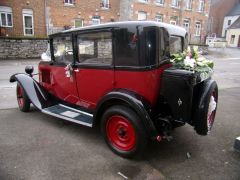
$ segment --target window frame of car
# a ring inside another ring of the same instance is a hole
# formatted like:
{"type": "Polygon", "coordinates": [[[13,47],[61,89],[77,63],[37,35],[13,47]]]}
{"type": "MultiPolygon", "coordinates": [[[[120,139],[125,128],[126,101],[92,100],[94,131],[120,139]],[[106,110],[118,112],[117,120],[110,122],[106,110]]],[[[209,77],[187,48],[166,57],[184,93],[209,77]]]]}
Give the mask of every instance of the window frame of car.
{"type": "Polygon", "coordinates": [[[73,37],[74,44],[74,48],[75,56],[74,54],[75,59],[74,63],[74,67],[81,68],[98,69],[113,69],[114,67],[114,58],[115,54],[114,47],[114,41],[113,28],[101,28],[101,29],[83,30],[74,32],[74,39],[73,37]],[[84,35],[96,33],[102,33],[104,32],[109,32],[111,33],[112,45],[112,60],[111,64],[107,65],[109,64],[85,63],[81,63],[79,57],[79,47],[78,37],[81,37],[79,36],[84,35]]]}
{"type": "Polygon", "coordinates": [[[75,64],[75,57],[74,42],[74,38],[72,33],[64,33],[58,34],[60,33],[52,35],[51,35],[49,39],[50,43],[51,60],[51,62],[52,65],[61,66],[65,66],[69,64],[73,64],[71,65],[75,64]],[[56,61],[54,54],[54,42],[53,42],[55,38],[59,38],[61,37],[69,37],[71,38],[72,50],[73,50],[72,61],[69,63],[65,62],[67,63],[64,63],[56,61]]]}

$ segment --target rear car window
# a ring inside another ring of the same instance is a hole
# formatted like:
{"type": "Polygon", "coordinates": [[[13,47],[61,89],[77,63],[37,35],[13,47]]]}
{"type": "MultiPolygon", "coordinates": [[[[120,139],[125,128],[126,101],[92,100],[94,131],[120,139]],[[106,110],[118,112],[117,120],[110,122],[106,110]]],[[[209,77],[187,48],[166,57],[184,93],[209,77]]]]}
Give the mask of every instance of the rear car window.
{"type": "Polygon", "coordinates": [[[181,37],[177,36],[171,36],[170,39],[170,54],[174,54],[179,53],[183,51],[183,44],[184,44],[181,37]]]}
{"type": "Polygon", "coordinates": [[[133,28],[129,27],[129,29],[120,29],[115,31],[116,44],[116,48],[115,53],[116,54],[115,59],[115,65],[118,66],[139,66],[138,55],[138,46],[139,38],[137,34],[136,28],[133,28]]]}
{"type": "Polygon", "coordinates": [[[97,33],[96,32],[92,33],[82,34],[78,36],[78,55],[79,63],[81,64],[85,64],[104,65],[111,65],[112,63],[112,33],[110,32],[99,32],[97,33]]]}

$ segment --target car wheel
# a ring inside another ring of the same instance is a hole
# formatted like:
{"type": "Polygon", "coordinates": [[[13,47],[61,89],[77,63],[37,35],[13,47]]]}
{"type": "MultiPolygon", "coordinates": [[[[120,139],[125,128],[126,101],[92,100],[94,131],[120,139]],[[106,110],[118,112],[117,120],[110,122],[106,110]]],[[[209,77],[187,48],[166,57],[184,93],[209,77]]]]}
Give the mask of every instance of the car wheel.
{"type": "Polygon", "coordinates": [[[200,108],[197,113],[195,128],[197,133],[201,135],[205,135],[209,134],[212,128],[215,118],[217,108],[218,98],[218,88],[216,83],[213,83],[206,96],[206,99],[204,105],[202,109],[200,108]]]}
{"type": "Polygon", "coordinates": [[[18,105],[20,110],[24,112],[28,112],[30,109],[30,101],[27,96],[24,90],[18,82],[16,89],[17,99],[18,105]]]}
{"type": "Polygon", "coordinates": [[[147,137],[146,132],[143,125],[142,124],[138,115],[132,110],[131,109],[124,106],[116,105],[117,106],[113,106],[106,110],[102,117],[101,122],[101,130],[105,140],[108,145],[113,152],[121,156],[126,158],[130,158],[139,155],[144,149],[147,143],[147,137]]]}

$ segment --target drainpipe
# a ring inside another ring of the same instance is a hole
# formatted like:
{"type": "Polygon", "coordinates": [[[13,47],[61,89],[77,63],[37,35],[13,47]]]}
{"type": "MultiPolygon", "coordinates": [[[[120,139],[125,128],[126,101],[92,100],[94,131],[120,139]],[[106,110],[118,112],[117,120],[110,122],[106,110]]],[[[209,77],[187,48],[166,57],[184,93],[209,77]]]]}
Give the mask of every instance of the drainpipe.
{"type": "Polygon", "coordinates": [[[47,36],[49,33],[49,22],[47,10],[47,4],[46,0],[44,0],[44,10],[45,20],[46,30],[47,36]]]}

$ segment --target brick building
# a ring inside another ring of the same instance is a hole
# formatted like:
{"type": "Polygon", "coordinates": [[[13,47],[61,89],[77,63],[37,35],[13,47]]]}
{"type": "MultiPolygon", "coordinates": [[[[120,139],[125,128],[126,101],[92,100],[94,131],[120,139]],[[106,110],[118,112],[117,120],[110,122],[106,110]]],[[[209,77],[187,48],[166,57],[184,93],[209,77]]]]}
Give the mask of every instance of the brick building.
{"type": "Polygon", "coordinates": [[[23,28],[28,32],[33,32],[32,36],[44,35],[53,33],[61,30],[70,28],[114,21],[133,20],[154,20],[178,25],[184,27],[189,33],[191,41],[197,41],[197,42],[205,37],[207,33],[207,25],[209,9],[209,0],[120,0],[122,1],[116,0],[40,0],[36,1],[32,0],[15,0],[9,1],[5,0],[1,0],[0,5],[0,12],[6,16],[5,22],[1,16],[1,28],[5,30],[5,34],[12,35],[21,35],[19,36],[30,35],[25,33],[24,32],[23,28]],[[8,12],[12,15],[12,24],[6,24],[8,12]],[[27,25],[32,26],[32,30],[26,30],[24,23],[24,17],[28,23],[27,25]],[[24,14],[29,14],[33,16],[25,18],[24,14]]]}
{"type": "Polygon", "coordinates": [[[192,42],[198,42],[201,40],[203,40],[207,33],[207,28],[208,16],[210,7],[209,0],[127,0],[125,1],[121,1],[120,6],[120,20],[153,20],[172,24],[181,26],[185,28],[189,32],[190,38],[192,42]]]}
{"type": "Polygon", "coordinates": [[[6,36],[41,36],[46,35],[45,17],[44,12],[45,12],[44,7],[44,1],[42,0],[37,1],[35,0],[1,0],[0,3],[0,31],[1,35],[6,36]]]}

